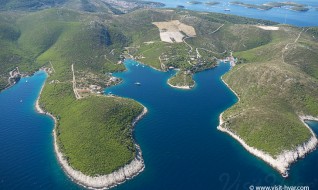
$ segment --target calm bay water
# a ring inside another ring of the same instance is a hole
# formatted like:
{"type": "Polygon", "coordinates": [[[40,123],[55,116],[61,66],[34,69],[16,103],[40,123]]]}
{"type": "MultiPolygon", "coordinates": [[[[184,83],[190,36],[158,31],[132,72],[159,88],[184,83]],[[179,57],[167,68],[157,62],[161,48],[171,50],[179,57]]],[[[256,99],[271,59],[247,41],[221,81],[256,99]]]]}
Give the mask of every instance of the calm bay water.
{"type": "MultiPolygon", "coordinates": [[[[140,175],[115,188],[119,190],[128,189],[209,189],[232,190],[247,189],[251,184],[256,185],[309,185],[313,190],[318,188],[318,178],[315,172],[318,170],[318,150],[312,153],[292,167],[290,178],[284,179],[274,170],[262,161],[249,154],[237,142],[227,135],[216,130],[219,114],[237,101],[236,96],[220,81],[220,76],[229,70],[229,65],[223,63],[218,67],[195,75],[196,87],[188,91],[171,88],[166,83],[167,79],[175,72],[162,72],[156,71],[146,66],[138,65],[135,61],[128,60],[125,64],[129,70],[115,75],[123,78],[124,82],[117,86],[107,89],[106,93],[110,92],[120,96],[132,98],[142,103],[149,109],[149,113],[136,125],[134,135],[142,150],[146,166],[145,170],[140,175]],[[134,82],[141,82],[140,86],[135,85],[134,82]]],[[[0,182],[0,189],[82,189],[66,176],[58,164],[54,154],[52,138],[53,121],[48,116],[37,114],[34,107],[37,96],[46,77],[42,71],[33,76],[22,79],[18,84],[0,94],[0,182]]],[[[314,130],[318,133],[318,123],[310,122],[314,130]]]]}
{"type": "MultiPolygon", "coordinates": [[[[119,96],[132,98],[140,102],[149,108],[149,114],[138,123],[134,134],[143,151],[146,166],[145,171],[135,178],[117,187],[116,189],[221,189],[247,189],[251,185],[311,185],[311,188],[318,188],[317,176],[315,172],[318,168],[314,160],[318,158],[318,153],[314,152],[309,158],[311,162],[305,159],[294,165],[289,178],[285,180],[274,170],[262,161],[252,156],[234,140],[227,135],[216,130],[219,114],[237,101],[235,95],[221,82],[220,77],[229,70],[229,65],[221,63],[219,67],[199,73],[195,75],[196,87],[191,91],[180,90],[169,87],[166,82],[173,72],[162,73],[148,67],[144,67],[133,61],[127,61],[126,66],[129,71],[115,75],[124,79],[124,83],[106,90],[106,94],[110,92],[119,96]],[[140,82],[142,86],[136,86],[134,82],[140,82]]],[[[311,122],[310,125],[318,129],[317,123],[311,122]]]]}
{"type": "Polygon", "coordinates": [[[45,80],[46,76],[44,72],[37,72],[33,77],[24,78],[16,85],[0,93],[0,108],[1,112],[0,117],[0,190],[23,189],[74,189],[78,187],[68,179],[60,167],[54,154],[52,133],[53,127],[53,120],[47,116],[38,114],[34,107],[38,94],[45,80]]]}
{"type": "MultiPolygon", "coordinates": [[[[152,0],[154,1],[163,3],[166,5],[165,8],[175,8],[179,5],[183,5],[186,9],[198,11],[213,12],[229,14],[261,19],[274,21],[276,22],[294,25],[299,26],[318,26],[318,10],[316,9],[318,6],[318,2],[315,0],[292,0],[292,2],[308,5],[310,11],[304,12],[300,12],[284,9],[286,8],[275,8],[266,11],[264,10],[251,9],[240,6],[230,4],[231,0],[219,0],[220,4],[213,6],[208,6],[204,4],[192,4],[186,3],[191,0],[152,0]],[[230,11],[224,11],[224,9],[230,9],[230,11]]],[[[284,0],[280,1],[266,0],[239,0],[242,2],[252,4],[258,4],[258,5],[270,2],[284,2],[284,0]]],[[[203,2],[212,2],[209,0],[197,0],[203,2]]]]}

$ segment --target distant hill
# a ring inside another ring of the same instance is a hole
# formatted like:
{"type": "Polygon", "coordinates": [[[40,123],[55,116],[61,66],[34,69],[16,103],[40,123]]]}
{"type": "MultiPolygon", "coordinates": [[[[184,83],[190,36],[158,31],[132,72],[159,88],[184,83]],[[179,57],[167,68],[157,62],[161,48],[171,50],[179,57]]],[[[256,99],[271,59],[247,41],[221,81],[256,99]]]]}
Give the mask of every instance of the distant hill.
{"type": "Polygon", "coordinates": [[[157,2],[138,0],[123,0],[119,1],[113,0],[0,0],[0,10],[13,10],[32,11],[45,9],[55,7],[60,7],[69,8],[75,10],[90,12],[108,12],[114,14],[122,14],[126,13],[142,8],[151,8],[160,7],[164,6],[164,4],[157,2]]]}
{"type": "Polygon", "coordinates": [[[46,8],[54,7],[60,5],[61,5],[67,1],[68,0],[44,0],[38,1],[40,0],[0,0],[0,10],[36,10],[46,8]]]}

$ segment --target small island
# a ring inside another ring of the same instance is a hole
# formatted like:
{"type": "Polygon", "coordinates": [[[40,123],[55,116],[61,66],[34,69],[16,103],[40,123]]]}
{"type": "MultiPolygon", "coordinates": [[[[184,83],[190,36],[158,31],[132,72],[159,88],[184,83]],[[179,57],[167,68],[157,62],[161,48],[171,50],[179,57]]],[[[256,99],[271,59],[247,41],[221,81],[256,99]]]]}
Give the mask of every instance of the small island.
{"type": "Polygon", "coordinates": [[[232,3],[230,4],[241,6],[248,8],[263,10],[269,10],[273,8],[284,8],[295,11],[304,12],[308,11],[309,9],[307,5],[297,3],[293,2],[273,2],[265,3],[260,5],[254,4],[245,3],[240,1],[234,1],[229,3],[232,3]]]}
{"type": "Polygon", "coordinates": [[[205,2],[206,5],[213,6],[220,4],[220,2],[212,1],[208,2],[205,2]]]}
{"type": "Polygon", "coordinates": [[[198,1],[189,1],[186,3],[195,5],[202,4],[202,2],[198,1]]]}
{"type": "Polygon", "coordinates": [[[177,8],[180,9],[184,9],[186,7],[182,5],[177,5],[177,8]]]}

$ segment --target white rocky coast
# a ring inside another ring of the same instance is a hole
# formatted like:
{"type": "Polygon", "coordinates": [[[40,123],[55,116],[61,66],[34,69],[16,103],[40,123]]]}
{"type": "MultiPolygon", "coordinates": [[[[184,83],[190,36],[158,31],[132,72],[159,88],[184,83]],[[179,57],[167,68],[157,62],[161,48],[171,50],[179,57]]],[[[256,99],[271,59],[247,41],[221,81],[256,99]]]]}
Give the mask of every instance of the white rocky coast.
{"type": "Polygon", "coordinates": [[[292,150],[287,150],[283,152],[280,154],[275,158],[267,153],[250,146],[246,144],[244,140],[224,126],[222,126],[224,122],[222,116],[223,112],[220,116],[219,121],[220,121],[219,125],[217,129],[223,132],[227,133],[239,142],[247,151],[263,160],[274,168],[281,173],[283,177],[288,177],[288,173],[289,167],[292,163],[296,162],[298,159],[303,157],[307,154],[313,151],[316,147],[318,143],[316,136],[312,130],[304,121],[305,120],[317,120],[318,122],[318,118],[315,118],[311,116],[300,116],[301,120],[310,131],[312,135],[312,137],[306,142],[298,146],[292,150]]]}
{"type": "Polygon", "coordinates": [[[191,89],[193,86],[177,86],[179,85],[176,86],[169,83],[168,84],[168,85],[174,88],[182,89],[187,90],[191,89]]]}
{"type": "Polygon", "coordinates": [[[63,169],[72,180],[81,185],[92,189],[107,189],[115,186],[122,183],[128,179],[130,179],[135,176],[142,172],[145,167],[144,164],[144,160],[143,162],[141,151],[138,145],[136,145],[137,153],[136,158],[128,164],[124,166],[116,171],[112,173],[105,175],[98,176],[94,177],[86,175],[79,171],[72,168],[68,163],[61,152],[59,150],[56,140],[56,134],[54,129],[53,133],[54,137],[54,148],[58,159],[63,169]]]}
{"type": "MultiPolygon", "coordinates": [[[[77,183],[85,187],[92,189],[107,189],[115,186],[122,183],[127,180],[132,178],[142,172],[145,168],[141,150],[139,146],[135,143],[136,151],[136,157],[129,163],[117,170],[112,173],[105,175],[98,176],[94,177],[83,174],[81,171],[76,170],[71,167],[60,151],[57,142],[57,138],[55,130],[57,121],[55,117],[49,113],[45,112],[39,105],[39,96],[37,100],[35,105],[36,109],[39,113],[50,115],[54,119],[55,125],[53,132],[54,142],[54,149],[58,160],[63,169],[70,178],[77,183]]],[[[147,109],[148,108],[144,107],[143,111],[132,123],[133,127],[147,112],[147,109]]],[[[43,86],[40,93],[41,94],[43,86]]]]}
{"type": "MultiPolygon", "coordinates": [[[[286,150],[280,154],[275,158],[267,153],[250,146],[246,144],[244,140],[223,125],[224,121],[222,117],[223,113],[221,113],[219,117],[219,125],[217,129],[228,134],[238,141],[247,151],[263,160],[274,168],[281,173],[283,177],[288,177],[288,173],[289,167],[292,163],[296,162],[298,159],[303,157],[307,154],[313,151],[316,147],[318,143],[317,137],[316,136],[312,129],[305,123],[305,120],[314,120],[318,121],[318,117],[308,116],[299,116],[300,119],[303,123],[310,131],[312,135],[310,139],[306,142],[298,146],[292,150],[286,150]]],[[[228,88],[237,96],[239,101],[240,101],[240,99],[237,93],[224,81],[222,77],[221,78],[221,79],[228,88]]]]}

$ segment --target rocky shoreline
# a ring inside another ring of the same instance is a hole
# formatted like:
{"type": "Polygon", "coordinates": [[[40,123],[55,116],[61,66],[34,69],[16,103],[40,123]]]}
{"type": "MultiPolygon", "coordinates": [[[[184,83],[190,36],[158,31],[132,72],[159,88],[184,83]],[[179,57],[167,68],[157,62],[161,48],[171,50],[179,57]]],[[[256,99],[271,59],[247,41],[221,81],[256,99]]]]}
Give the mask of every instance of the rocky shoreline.
{"type": "Polygon", "coordinates": [[[167,83],[168,85],[174,88],[176,88],[185,90],[189,90],[194,87],[192,86],[177,86],[173,85],[168,82],[167,83]]]}
{"type": "Polygon", "coordinates": [[[312,136],[308,141],[303,144],[298,146],[292,150],[287,150],[283,152],[280,154],[275,158],[268,154],[262,151],[250,146],[246,144],[244,140],[242,139],[237,135],[228,129],[222,126],[223,122],[224,122],[222,118],[222,117],[223,112],[220,116],[220,121],[219,125],[217,129],[228,134],[238,141],[247,151],[261,159],[270,165],[283,175],[283,177],[288,177],[288,171],[291,164],[295,162],[300,158],[302,158],[307,154],[315,150],[318,143],[316,136],[310,128],[306,125],[310,130],[312,134],[312,136]]]}
{"type": "Polygon", "coordinates": [[[61,165],[63,169],[70,178],[77,183],[87,188],[94,189],[108,189],[116,186],[134,177],[144,170],[145,166],[144,167],[144,162],[142,158],[142,154],[139,145],[135,144],[137,152],[136,158],[129,163],[117,170],[109,174],[94,177],[86,175],[79,171],[72,168],[59,150],[57,143],[57,139],[55,130],[53,130],[54,142],[54,147],[58,160],[61,165]]]}
{"type": "MultiPolygon", "coordinates": [[[[304,157],[307,154],[315,150],[318,144],[318,140],[315,134],[311,128],[306,124],[305,120],[314,120],[318,121],[318,117],[308,116],[299,116],[300,119],[304,124],[310,131],[312,135],[312,137],[306,142],[298,146],[292,150],[286,150],[280,154],[275,158],[267,153],[250,146],[246,144],[244,140],[236,134],[227,128],[223,126],[224,122],[222,116],[224,112],[222,112],[219,117],[219,125],[217,129],[228,134],[235,139],[249,152],[257,157],[261,159],[277,170],[279,172],[280,172],[283,177],[288,177],[288,171],[291,164],[295,162],[299,159],[304,157]]],[[[227,86],[238,98],[240,101],[240,99],[236,92],[228,86],[228,85],[222,78],[222,80],[227,86]]]]}
{"type": "MultiPolygon", "coordinates": [[[[65,158],[63,154],[59,149],[57,142],[56,130],[57,120],[53,115],[45,111],[40,107],[39,102],[40,96],[44,86],[44,84],[41,89],[40,93],[36,101],[35,108],[39,113],[48,115],[54,119],[55,126],[53,130],[54,146],[55,153],[58,160],[63,169],[68,176],[75,182],[87,188],[94,189],[107,189],[116,186],[137,175],[144,170],[145,166],[142,156],[142,152],[139,145],[135,144],[136,150],[136,157],[128,164],[109,174],[94,177],[83,174],[81,171],[76,170],[71,167],[65,158]]],[[[148,111],[145,106],[142,112],[132,123],[133,127],[148,111]]]]}

